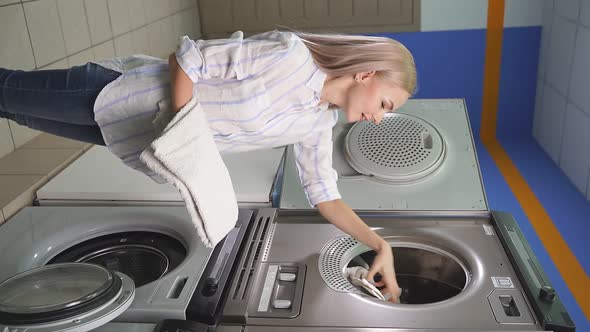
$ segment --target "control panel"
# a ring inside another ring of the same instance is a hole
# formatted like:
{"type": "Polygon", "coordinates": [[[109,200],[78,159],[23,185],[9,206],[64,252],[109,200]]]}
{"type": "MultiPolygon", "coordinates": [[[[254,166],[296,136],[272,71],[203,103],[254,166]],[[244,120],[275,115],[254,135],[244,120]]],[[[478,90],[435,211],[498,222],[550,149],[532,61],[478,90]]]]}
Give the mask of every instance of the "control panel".
{"type": "Polygon", "coordinates": [[[276,318],[293,318],[299,316],[300,310],[306,269],[305,265],[290,263],[270,263],[266,262],[261,264],[257,278],[255,288],[248,307],[248,315],[251,317],[276,318]]]}

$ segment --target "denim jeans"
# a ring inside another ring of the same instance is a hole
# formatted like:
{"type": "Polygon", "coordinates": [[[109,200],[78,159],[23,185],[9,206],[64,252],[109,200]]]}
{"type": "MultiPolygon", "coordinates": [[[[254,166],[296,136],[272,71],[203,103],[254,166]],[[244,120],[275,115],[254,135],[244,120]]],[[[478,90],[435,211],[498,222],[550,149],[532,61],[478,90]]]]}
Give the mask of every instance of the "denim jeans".
{"type": "Polygon", "coordinates": [[[91,63],[85,65],[72,67],[68,69],[56,70],[23,71],[0,68],[0,118],[6,118],[33,129],[72,139],[105,146],[100,129],[94,119],[93,105],[98,95],[103,88],[118,77],[121,73],[91,63]]]}

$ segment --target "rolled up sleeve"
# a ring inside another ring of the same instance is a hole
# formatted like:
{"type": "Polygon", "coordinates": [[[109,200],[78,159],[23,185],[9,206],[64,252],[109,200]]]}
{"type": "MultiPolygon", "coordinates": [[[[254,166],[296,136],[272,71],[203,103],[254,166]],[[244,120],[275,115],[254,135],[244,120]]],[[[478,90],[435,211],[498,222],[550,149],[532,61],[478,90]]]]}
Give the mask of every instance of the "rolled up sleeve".
{"type": "Polygon", "coordinates": [[[294,149],[296,164],[300,180],[307,197],[309,204],[314,207],[319,203],[338,199],[342,199],[337,187],[338,174],[332,167],[332,130],[325,130],[312,135],[301,142],[294,144],[294,149]]]}

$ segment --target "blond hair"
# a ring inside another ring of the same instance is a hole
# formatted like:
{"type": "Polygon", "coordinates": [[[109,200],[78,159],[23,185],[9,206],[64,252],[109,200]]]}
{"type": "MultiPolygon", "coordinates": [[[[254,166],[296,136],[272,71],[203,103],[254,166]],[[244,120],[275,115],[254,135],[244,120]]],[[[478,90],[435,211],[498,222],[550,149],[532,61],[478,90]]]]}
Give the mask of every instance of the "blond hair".
{"type": "Polygon", "coordinates": [[[392,82],[406,91],[411,95],[415,94],[417,77],[415,63],[412,55],[404,45],[397,41],[386,37],[366,36],[357,36],[337,34],[322,34],[294,32],[310,50],[317,65],[327,73],[337,77],[363,72],[376,71],[376,75],[383,79],[392,82]]]}

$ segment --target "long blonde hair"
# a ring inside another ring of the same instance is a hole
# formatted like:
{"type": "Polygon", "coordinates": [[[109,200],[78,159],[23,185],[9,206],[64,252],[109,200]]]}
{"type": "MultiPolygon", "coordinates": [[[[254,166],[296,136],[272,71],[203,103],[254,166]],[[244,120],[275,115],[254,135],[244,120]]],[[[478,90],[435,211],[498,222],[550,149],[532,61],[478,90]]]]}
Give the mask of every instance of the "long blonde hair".
{"type": "Polygon", "coordinates": [[[417,82],[416,66],[412,55],[404,45],[397,41],[386,37],[345,35],[339,34],[322,34],[295,32],[310,50],[317,65],[327,73],[337,77],[363,72],[374,71],[381,78],[392,82],[406,91],[411,95],[415,94],[417,82]]]}

